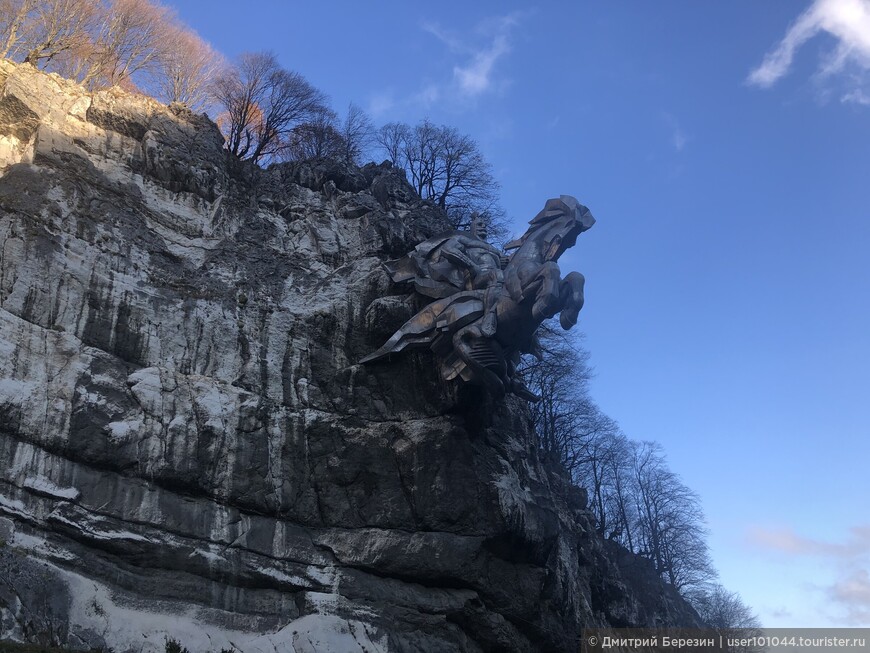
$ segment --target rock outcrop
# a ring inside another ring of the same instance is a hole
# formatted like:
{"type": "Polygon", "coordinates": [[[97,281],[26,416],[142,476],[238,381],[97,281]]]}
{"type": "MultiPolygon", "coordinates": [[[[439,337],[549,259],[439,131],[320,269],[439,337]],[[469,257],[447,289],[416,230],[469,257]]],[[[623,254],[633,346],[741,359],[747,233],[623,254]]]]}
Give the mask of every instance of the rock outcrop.
{"type": "Polygon", "coordinates": [[[391,285],[380,264],[444,228],[441,213],[415,195],[401,174],[387,165],[353,168],[330,162],[277,165],[263,172],[227,158],[218,129],[205,117],[116,90],[88,94],[72,82],[0,60],[0,638],[127,651],[162,651],[167,637],[197,651],[575,651],[584,625],[695,625],[697,616],[639,560],[631,568],[594,531],[583,494],[537,457],[524,402],[510,398],[497,403],[440,381],[428,354],[413,354],[367,368],[357,364],[415,311],[414,297],[391,285]]]}

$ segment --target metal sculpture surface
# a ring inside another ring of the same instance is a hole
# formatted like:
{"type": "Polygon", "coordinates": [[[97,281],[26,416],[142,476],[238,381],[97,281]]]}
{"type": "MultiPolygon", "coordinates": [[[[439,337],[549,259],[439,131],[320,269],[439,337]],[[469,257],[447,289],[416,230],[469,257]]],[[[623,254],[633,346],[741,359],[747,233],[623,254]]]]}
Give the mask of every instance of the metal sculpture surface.
{"type": "Polygon", "coordinates": [[[384,265],[394,282],[412,282],[418,293],[434,299],[408,321],[379,349],[363,359],[362,363],[373,362],[408,348],[430,347],[440,361],[442,377],[446,380],[460,378],[466,382],[484,385],[495,397],[510,392],[532,401],[539,399],[523,383],[515,369],[523,353],[539,355],[535,331],[544,320],[559,314],[561,326],[567,330],[576,324],[583,301],[584,276],[574,271],[562,278],[557,262],[562,253],[575,244],[578,235],[592,226],[595,221],[588,209],[571,196],[548,200],[522,237],[505,245],[505,250],[515,250],[508,259],[482,239],[474,226],[470,231],[452,232],[423,242],[405,257],[384,265]]]}

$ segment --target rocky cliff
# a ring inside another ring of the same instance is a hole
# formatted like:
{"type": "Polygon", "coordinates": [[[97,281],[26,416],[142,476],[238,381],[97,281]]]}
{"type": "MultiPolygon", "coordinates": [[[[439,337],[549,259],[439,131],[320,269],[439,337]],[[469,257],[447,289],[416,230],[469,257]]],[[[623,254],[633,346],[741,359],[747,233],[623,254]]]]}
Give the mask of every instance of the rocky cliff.
{"type": "Polygon", "coordinates": [[[695,624],[696,615],[638,559],[628,558],[596,536],[582,494],[537,458],[524,404],[512,398],[497,402],[440,382],[429,354],[406,355],[368,368],[357,364],[416,310],[407,289],[392,287],[380,264],[445,228],[439,212],[416,197],[400,173],[385,165],[351,168],[328,162],[278,165],[263,172],[227,158],[218,129],[205,117],[116,90],[90,94],[61,78],[0,60],[0,638],[127,651],[162,651],[168,636],[197,651],[574,651],[583,626],[695,624]]]}

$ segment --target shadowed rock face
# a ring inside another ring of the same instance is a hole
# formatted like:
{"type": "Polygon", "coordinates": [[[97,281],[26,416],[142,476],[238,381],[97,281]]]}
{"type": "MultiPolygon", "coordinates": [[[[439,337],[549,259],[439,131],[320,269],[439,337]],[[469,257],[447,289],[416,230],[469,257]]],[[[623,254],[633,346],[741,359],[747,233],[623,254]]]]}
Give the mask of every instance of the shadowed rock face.
{"type": "Polygon", "coordinates": [[[429,354],[415,354],[364,368],[356,363],[416,311],[415,299],[392,287],[380,264],[445,228],[441,214],[415,196],[401,175],[387,166],[352,168],[329,162],[276,166],[264,172],[227,160],[217,128],[206,118],[114,90],[92,95],[57,77],[0,61],[0,541],[0,638],[160,652],[168,635],[196,652],[234,646],[243,651],[574,651],[582,626],[695,624],[696,615],[639,560],[618,555],[595,535],[583,496],[536,456],[525,408],[520,400],[493,401],[439,381],[429,354]]]}

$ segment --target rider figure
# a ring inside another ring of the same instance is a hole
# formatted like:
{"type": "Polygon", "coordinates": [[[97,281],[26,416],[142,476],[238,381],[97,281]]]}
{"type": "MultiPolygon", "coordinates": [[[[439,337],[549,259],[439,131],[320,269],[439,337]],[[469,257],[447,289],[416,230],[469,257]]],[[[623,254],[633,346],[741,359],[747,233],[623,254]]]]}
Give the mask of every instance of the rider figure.
{"type": "Polygon", "coordinates": [[[440,254],[456,265],[466,269],[468,273],[466,290],[484,290],[484,314],[481,325],[482,334],[487,337],[495,336],[497,328],[496,304],[504,282],[503,267],[503,256],[486,239],[485,227],[478,213],[473,213],[468,236],[460,233],[443,244],[440,254]]]}

